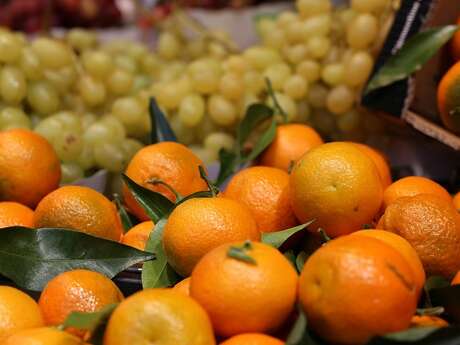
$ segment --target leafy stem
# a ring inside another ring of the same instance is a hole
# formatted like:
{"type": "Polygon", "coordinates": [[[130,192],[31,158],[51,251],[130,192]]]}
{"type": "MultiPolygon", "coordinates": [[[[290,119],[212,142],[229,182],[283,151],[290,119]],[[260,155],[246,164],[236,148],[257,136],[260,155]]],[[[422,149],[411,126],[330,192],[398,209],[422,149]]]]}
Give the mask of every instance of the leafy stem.
{"type": "Polygon", "coordinates": [[[206,171],[203,166],[200,165],[199,168],[200,176],[206,183],[210,192],[211,192],[212,196],[212,197],[216,197],[219,192],[219,191],[218,187],[213,184],[209,179],[207,175],[206,171]]]}
{"type": "Polygon", "coordinates": [[[275,109],[282,115],[284,124],[285,123],[288,123],[288,117],[287,113],[284,110],[279,103],[274,91],[273,88],[272,84],[269,78],[265,78],[265,80],[267,88],[267,92],[270,98],[272,99],[275,109]]]}
{"type": "Polygon", "coordinates": [[[320,228],[319,227],[318,232],[321,238],[321,242],[324,244],[330,241],[331,239],[323,228],[320,228]]]}
{"type": "Polygon", "coordinates": [[[167,183],[160,179],[156,178],[155,178],[147,181],[147,183],[154,185],[161,185],[165,187],[172,193],[173,193],[176,199],[176,203],[181,201],[183,198],[184,197],[171,186],[167,183]]]}
{"type": "Polygon", "coordinates": [[[231,246],[227,252],[227,256],[235,259],[241,261],[251,264],[255,265],[257,264],[256,260],[247,253],[249,251],[253,249],[252,243],[249,241],[245,241],[243,245],[239,246],[231,246]]]}

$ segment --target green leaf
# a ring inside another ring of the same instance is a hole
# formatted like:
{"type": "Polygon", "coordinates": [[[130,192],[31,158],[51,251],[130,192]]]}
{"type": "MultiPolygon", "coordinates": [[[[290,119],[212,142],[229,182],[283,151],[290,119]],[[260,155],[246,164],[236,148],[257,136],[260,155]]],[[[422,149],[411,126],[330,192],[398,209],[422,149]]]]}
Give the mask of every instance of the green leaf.
{"type": "Polygon", "coordinates": [[[149,288],[156,288],[172,286],[180,280],[179,276],[168,263],[162,242],[163,235],[165,226],[167,222],[167,219],[163,218],[156,225],[154,231],[152,231],[146,245],[146,251],[151,251],[156,253],[156,260],[147,262],[143,265],[142,276],[142,284],[144,289],[149,288]]]}
{"type": "Polygon", "coordinates": [[[212,192],[210,191],[200,191],[193,193],[183,198],[177,202],[176,203],[175,207],[176,207],[181,204],[190,199],[197,198],[210,198],[214,196],[212,192]]]}
{"type": "Polygon", "coordinates": [[[271,144],[276,135],[277,124],[275,119],[273,119],[269,127],[261,136],[256,143],[251,151],[248,155],[244,157],[244,162],[246,162],[251,161],[255,159],[271,144]]]}
{"type": "Polygon", "coordinates": [[[167,198],[161,194],[150,190],[137,184],[126,175],[122,173],[122,178],[136,200],[144,209],[151,220],[156,223],[161,219],[166,216],[172,211],[174,207],[174,203],[167,198]]]}
{"type": "Polygon", "coordinates": [[[426,307],[434,307],[432,300],[431,302],[430,290],[437,288],[447,287],[451,285],[450,284],[444,277],[440,276],[430,276],[426,281],[424,286],[425,306],[426,307]]]}
{"type": "Polygon", "coordinates": [[[0,230],[0,273],[15,282],[19,287],[34,291],[41,291],[49,280],[63,272],[79,268],[99,272],[111,278],[120,272],[135,264],[154,259],[154,255],[116,242],[91,236],[84,233],[65,229],[50,229],[46,228],[34,230],[22,227],[12,227],[0,230]]]}
{"type": "Polygon", "coordinates": [[[401,332],[393,333],[378,337],[374,337],[367,345],[400,345],[404,344],[419,345],[455,345],[460,344],[460,328],[456,326],[454,327],[444,327],[440,328],[428,327],[415,327],[401,332]]]}
{"type": "Polygon", "coordinates": [[[251,264],[256,265],[257,263],[254,258],[250,256],[247,252],[252,249],[252,245],[250,241],[246,241],[242,246],[232,246],[228,249],[227,256],[235,259],[241,261],[251,264]]]}
{"type": "Polygon", "coordinates": [[[290,249],[283,253],[283,254],[290,263],[296,268],[296,256],[293,250],[291,249],[290,249]]]}
{"type": "Polygon", "coordinates": [[[199,168],[200,177],[204,180],[208,187],[209,192],[211,192],[212,196],[213,197],[217,196],[219,192],[219,190],[217,186],[212,182],[210,180],[207,175],[207,173],[204,167],[200,165],[199,168]]]}
{"type": "Polygon", "coordinates": [[[125,233],[133,227],[133,224],[125,208],[122,203],[118,194],[114,194],[114,199],[123,227],[124,233],[125,233]]]}
{"type": "Polygon", "coordinates": [[[283,119],[283,123],[288,123],[288,115],[283,108],[282,108],[277,99],[275,93],[273,89],[272,84],[269,78],[266,78],[267,92],[273,103],[275,108],[280,115],[281,115],[283,119]]]}
{"type": "Polygon", "coordinates": [[[305,251],[300,251],[296,258],[296,267],[299,274],[302,272],[304,265],[309,256],[305,251]]]}
{"type": "Polygon", "coordinates": [[[367,85],[364,94],[367,94],[374,90],[387,86],[395,82],[406,78],[420,69],[444,44],[448,42],[458,29],[460,27],[453,25],[427,29],[411,37],[398,52],[387,60],[385,64],[378,70],[367,85]]]}
{"type": "Polygon", "coordinates": [[[384,338],[392,340],[410,342],[421,340],[434,332],[440,328],[437,327],[415,327],[404,331],[392,333],[385,335],[384,338]]]}
{"type": "Polygon", "coordinates": [[[276,248],[280,248],[288,239],[298,232],[303,230],[314,222],[316,220],[312,220],[308,222],[285,230],[274,232],[266,233],[262,233],[262,237],[261,242],[268,244],[276,248]]]}
{"type": "Polygon", "coordinates": [[[450,286],[450,285],[445,287],[433,288],[428,291],[432,304],[436,306],[443,307],[447,315],[456,323],[460,323],[460,285],[450,286]]]}
{"type": "Polygon", "coordinates": [[[214,184],[220,187],[235,171],[237,164],[238,164],[237,155],[233,152],[228,151],[222,148],[219,152],[219,157],[220,167],[218,176],[214,184]]]}
{"type": "Polygon", "coordinates": [[[444,313],[445,311],[444,307],[433,307],[429,308],[417,308],[416,313],[421,316],[438,316],[444,313]]]}
{"type": "Polygon", "coordinates": [[[86,330],[92,332],[102,324],[107,322],[112,313],[118,305],[116,304],[111,304],[106,306],[101,310],[97,312],[90,313],[76,312],[72,312],[66,319],[62,325],[62,328],[65,329],[70,327],[75,328],[82,330],[86,330]]]}
{"type": "Polygon", "coordinates": [[[308,323],[307,318],[301,307],[299,305],[298,310],[298,316],[286,340],[286,345],[320,345],[324,343],[313,337],[308,328],[308,323]]]}
{"type": "Polygon", "coordinates": [[[177,142],[177,138],[169,124],[169,123],[162,111],[160,109],[155,99],[152,97],[149,103],[149,111],[151,122],[151,131],[150,135],[151,145],[158,142],[169,141],[177,142]]]}

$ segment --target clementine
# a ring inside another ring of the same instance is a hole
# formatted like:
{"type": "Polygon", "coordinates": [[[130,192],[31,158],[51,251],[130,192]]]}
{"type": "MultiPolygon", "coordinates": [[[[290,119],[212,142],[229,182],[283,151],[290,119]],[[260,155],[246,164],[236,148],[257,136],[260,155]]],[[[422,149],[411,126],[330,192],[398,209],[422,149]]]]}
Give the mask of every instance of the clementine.
{"type": "Polygon", "coordinates": [[[222,345],[282,345],[286,343],[271,336],[265,334],[259,333],[245,333],[247,334],[242,334],[234,336],[219,344],[222,345]]]}
{"type": "Polygon", "coordinates": [[[31,209],[23,205],[16,202],[0,202],[0,228],[14,226],[33,227],[34,223],[33,221],[34,213],[31,209]]]}
{"type": "Polygon", "coordinates": [[[145,221],[131,228],[128,232],[123,235],[121,242],[122,243],[140,250],[145,250],[146,244],[152,231],[153,231],[155,224],[151,221],[145,221]]]}

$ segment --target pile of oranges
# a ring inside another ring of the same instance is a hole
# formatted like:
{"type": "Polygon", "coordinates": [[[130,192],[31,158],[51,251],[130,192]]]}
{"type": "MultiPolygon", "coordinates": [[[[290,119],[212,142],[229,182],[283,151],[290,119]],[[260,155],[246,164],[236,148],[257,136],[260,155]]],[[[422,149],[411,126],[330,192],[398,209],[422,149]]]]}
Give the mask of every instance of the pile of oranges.
{"type": "MultiPolygon", "coordinates": [[[[63,326],[71,312],[95,312],[112,306],[114,310],[108,318],[102,341],[103,345],[150,344],[173,345],[283,345],[299,313],[307,317],[309,330],[326,342],[333,344],[365,344],[375,336],[423,326],[445,327],[449,324],[439,317],[416,315],[427,277],[438,275],[460,284],[460,195],[453,197],[440,185],[424,177],[411,176],[392,182],[389,165],[383,154],[366,145],[349,142],[324,143],[318,134],[307,125],[287,124],[278,126],[275,139],[253,164],[232,176],[225,189],[211,197],[182,198],[196,192],[208,190],[209,184],[198,171],[203,162],[187,147],[173,142],[162,142],[142,148],[133,158],[125,174],[139,185],[162,194],[177,205],[168,216],[162,234],[162,246],[169,265],[183,279],[173,286],[145,289],[126,298],[110,279],[101,274],[83,269],[74,269],[60,274],[49,281],[36,302],[20,290],[5,286],[0,286],[0,343],[8,345],[56,345],[91,344],[91,331],[63,326]],[[298,232],[278,248],[264,242],[266,236],[309,222],[308,231],[298,232]],[[293,263],[286,254],[287,250],[302,252],[293,263]]],[[[140,222],[125,233],[115,205],[96,191],[80,186],[58,186],[60,172],[57,156],[46,140],[27,130],[9,130],[0,133],[0,227],[21,226],[32,228],[68,228],[144,250],[152,232],[160,231],[128,188],[124,188],[124,204],[140,222]]]]}

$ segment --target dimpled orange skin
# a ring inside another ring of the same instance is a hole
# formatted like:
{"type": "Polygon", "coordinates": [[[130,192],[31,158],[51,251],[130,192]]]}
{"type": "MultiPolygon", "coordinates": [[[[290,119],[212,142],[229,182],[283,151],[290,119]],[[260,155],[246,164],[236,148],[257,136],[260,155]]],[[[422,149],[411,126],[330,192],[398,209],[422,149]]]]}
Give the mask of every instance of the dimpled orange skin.
{"type": "Polygon", "coordinates": [[[435,316],[430,316],[428,315],[422,316],[414,315],[411,321],[411,327],[448,327],[449,323],[443,319],[439,317],[435,316]]]}
{"type": "Polygon", "coordinates": [[[48,227],[67,228],[86,233],[98,237],[104,238],[115,241],[119,241],[122,235],[122,225],[115,205],[108,200],[105,196],[90,188],[79,186],[65,186],[56,190],[49,194],[40,202],[35,211],[34,218],[34,224],[36,228],[48,227]]]}
{"type": "Polygon", "coordinates": [[[381,226],[384,230],[391,231],[403,237],[414,247],[422,262],[427,275],[441,275],[451,279],[460,269],[460,215],[451,202],[444,199],[436,195],[426,194],[420,194],[412,197],[406,197],[398,199],[387,208],[382,218],[381,226]]]}
{"type": "Polygon", "coordinates": [[[0,344],[10,335],[23,329],[25,329],[44,326],[43,318],[40,310],[36,302],[29,296],[20,290],[6,286],[0,286],[0,344]]]}
{"type": "Polygon", "coordinates": [[[81,269],[77,270],[69,271],[60,274],[48,282],[40,296],[39,303],[45,322],[46,326],[54,326],[63,323],[69,314],[74,311],[85,312],[93,312],[98,311],[110,304],[117,303],[123,300],[123,295],[115,284],[109,278],[99,273],[81,269]]]}
{"type": "MultiPolygon", "coordinates": [[[[185,146],[181,144],[173,142],[163,142],[147,146],[137,152],[129,164],[125,173],[129,177],[137,183],[148,189],[161,193],[174,202],[175,198],[174,194],[164,186],[160,185],[153,185],[147,182],[156,179],[160,179],[171,186],[179,193],[184,196],[200,191],[207,190],[207,186],[204,180],[200,177],[199,166],[204,166],[204,164],[192,151],[185,146]]],[[[150,220],[142,208],[137,202],[124,184],[123,189],[123,194],[126,205],[134,215],[143,221],[150,220]]]]}
{"type": "Polygon", "coordinates": [[[190,295],[190,287],[191,279],[192,278],[188,277],[182,280],[173,287],[173,289],[184,294],[188,296],[190,295]]]}
{"type": "Polygon", "coordinates": [[[277,127],[275,138],[266,150],[261,155],[259,161],[259,165],[274,167],[287,171],[293,162],[295,162],[299,159],[309,150],[324,143],[323,141],[318,133],[312,128],[306,125],[300,124],[285,124],[277,127]]]}
{"type": "Polygon", "coordinates": [[[460,271],[458,271],[455,275],[451,282],[451,285],[460,285],[460,271]]]}
{"type": "Polygon", "coordinates": [[[44,138],[29,130],[21,129],[7,130],[0,133],[0,201],[16,201],[29,207],[34,208],[43,197],[55,189],[58,188],[61,176],[60,162],[53,148],[44,138]]]}
{"type": "Polygon", "coordinates": [[[382,153],[375,149],[367,145],[359,143],[352,143],[357,147],[369,157],[373,161],[377,168],[381,178],[382,184],[384,189],[392,183],[391,172],[389,165],[385,157],[382,153]]]}
{"type": "Polygon", "coordinates": [[[389,207],[387,206],[394,202],[399,198],[404,197],[414,196],[420,194],[433,194],[443,198],[446,200],[452,201],[452,198],[445,188],[433,181],[427,178],[419,176],[408,176],[396,181],[387,188],[385,189],[383,199],[384,197],[384,208],[389,207]]]}
{"type": "Polygon", "coordinates": [[[224,197],[215,198],[198,198],[190,199],[176,207],[169,217],[164,230],[163,239],[163,244],[169,264],[181,275],[185,277],[189,276],[197,263],[203,256],[211,250],[223,244],[237,241],[250,240],[260,240],[260,234],[255,221],[248,209],[238,202],[224,197]]]}
{"type": "Polygon", "coordinates": [[[122,243],[140,250],[145,250],[146,244],[149,238],[150,234],[154,228],[154,223],[151,221],[145,221],[131,228],[128,232],[123,235],[121,242],[122,243]]]}
{"type": "Polygon", "coordinates": [[[33,219],[34,215],[34,211],[29,208],[28,207],[16,202],[0,202],[0,228],[15,226],[33,227],[34,223],[33,219]]]}
{"type": "Polygon", "coordinates": [[[370,224],[381,207],[383,190],[381,181],[376,167],[370,158],[351,143],[335,142],[322,145],[311,150],[301,158],[292,171],[290,178],[290,187],[291,201],[294,212],[301,223],[315,219],[313,225],[308,229],[315,232],[320,227],[326,230],[329,236],[335,237],[353,232],[363,228],[363,224],[370,224]]]}
{"type": "Polygon", "coordinates": [[[460,106],[460,102],[459,98],[460,94],[460,61],[457,61],[443,76],[438,86],[437,97],[438,108],[442,122],[446,128],[456,133],[460,133],[460,120],[456,109],[460,106]]]}
{"type": "Polygon", "coordinates": [[[129,297],[117,307],[109,320],[104,337],[103,345],[147,345],[151,344],[160,345],[215,345],[215,339],[209,317],[201,306],[191,298],[171,289],[146,289],[129,297]]]}
{"type": "Polygon", "coordinates": [[[457,192],[453,198],[453,201],[454,205],[456,208],[456,209],[460,211],[460,192],[458,192],[458,194],[457,192]]]}
{"type": "Polygon", "coordinates": [[[43,328],[36,328],[24,330],[16,333],[7,338],[5,342],[1,345],[84,345],[81,339],[66,332],[59,330],[55,328],[41,327],[43,328]]]}
{"type": "Polygon", "coordinates": [[[226,337],[248,332],[259,332],[263,333],[275,330],[281,326],[293,310],[297,295],[297,288],[298,276],[290,262],[276,249],[268,245],[257,242],[252,243],[252,249],[244,252],[255,260],[257,264],[250,264],[228,256],[230,246],[242,246],[243,242],[230,244],[226,244],[214,249],[203,257],[193,271],[190,288],[191,296],[201,304],[208,313],[216,333],[221,336],[226,337]]]}
{"type": "Polygon", "coordinates": [[[426,275],[424,270],[423,265],[417,253],[410,243],[401,236],[391,232],[382,230],[370,229],[358,231],[352,234],[354,236],[368,236],[380,240],[384,242],[388,245],[395,249],[404,257],[411,267],[414,274],[414,279],[417,290],[421,293],[425,283],[426,275]]]}
{"type": "Polygon", "coordinates": [[[248,333],[246,334],[242,334],[234,336],[219,344],[221,345],[282,345],[286,343],[271,336],[259,333],[248,333]]]}
{"type": "Polygon", "coordinates": [[[295,226],[297,222],[290,203],[289,190],[289,176],[285,171],[275,168],[258,166],[260,167],[252,167],[242,170],[232,177],[224,193],[225,197],[236,200],[247,206],[256,221],[258,228],[261,232],[270,232],[282,230],[295,226]]]}
{"type": "Polygon", "coordinates": [[[344,236],[329,242],[309,257],[305,264],[299,280],[299,298],[312,330],[328,342],[340,344],[364,344],[374,336],[407,329],[416,310],[417,296],[412,270],[402,255],[382,241],[365,236],[344,236]]]}

